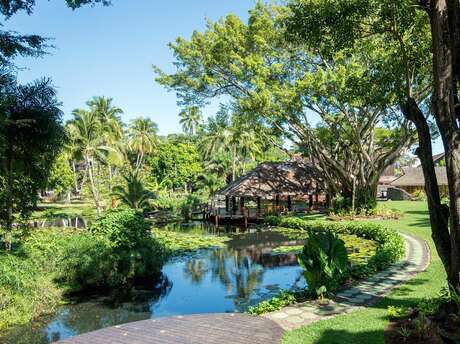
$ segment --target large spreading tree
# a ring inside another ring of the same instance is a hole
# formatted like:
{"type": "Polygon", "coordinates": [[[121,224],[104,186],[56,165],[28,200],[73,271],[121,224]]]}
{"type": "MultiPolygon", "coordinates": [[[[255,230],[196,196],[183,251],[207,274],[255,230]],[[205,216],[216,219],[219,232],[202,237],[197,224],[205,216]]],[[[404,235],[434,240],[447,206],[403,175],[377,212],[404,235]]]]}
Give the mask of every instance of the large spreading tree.
{"type": "MultiPolygon", "coordinates": [[[[212,98],[230,99],[230,103],[240,113],[255,116],[261,124],[295,143],[313,160],[324,176],[331,195],[341,194],[349,198],[356,193],[358,207],[366,207],[375,203],[376,186],[382,171],[393,162],[414,142],[414,132],[408,120],[399,116],[395,93],[389,84],[388,71],[382,67],[378,73],[369,73],[369,62],[375,54],[389,55],[375,44],[355,46],[347,56],[341,52],[324,55],[312,46],[294,43],[286,29],[286,22],[292,11],[286,7],[268,6],[258,3],[250,13],[248,22],[244,23],[234,15],[230,15],[215,23],[209,23],[205,32],[195,31],[190,40],[179,38],[170,45],[176,58],[176,72],[167,74],[156,68],[157,80],[171,90],[175,90],[182,104],[203,106],[212,98]]],[[[423,99],[426,83],[422,80],[413,87],[423,99]]]]}
{"type": "Polygon", "coordinates": [[[415,125],[418,135],[418,153],[423,169],[432,229],[432,235],[439,255],[444,265],[451,288],[460,290],[460,147],[458,143],[460,108],[458,89],[460,77],[460,2],[456,0],[403,0],[395,1],[359,0],[343,1],[297,0],[290,3],[293,14],[287,24],[294,40],[300,41],[304,44],[320,46],[322,51],[345,52],[357,46],[368,44],[377,44],[390,53],[388,59],[378,55],[372,58],[372,71],[379,70],[382,65],[388,70],[387,77],[397,95],[401,110],[405,117],[415,125]],[[450,206],[446,207],[442,204],[432,157],[432,136],[439,133],[444,147],[449,190],[450,206]],[[431,101],[427,103],[412,89],[426,79],[430,81],[427,89],[431,97],[431,101]],[[431,120],[435,123],[435,128],[430,128],[431,120]]]}

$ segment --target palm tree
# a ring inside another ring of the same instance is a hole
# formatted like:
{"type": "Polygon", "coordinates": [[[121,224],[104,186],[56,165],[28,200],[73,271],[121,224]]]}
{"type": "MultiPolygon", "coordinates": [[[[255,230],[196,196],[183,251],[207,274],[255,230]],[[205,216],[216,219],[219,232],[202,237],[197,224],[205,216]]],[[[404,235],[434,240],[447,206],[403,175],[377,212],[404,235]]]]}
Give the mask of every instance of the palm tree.
{"type": "Polygon", "coordinates": [[[208,191],[209,195],[213,194],[218,190],[221,185],[221,180],[218,176],[214,174],[207,173],[202,175],[199,179],[199,183],[202,187],[208,191]]]}
{"type": "Polygon", "coordinates": [[[112,194],[116,197],[120,199],[123,203],[131,208],[136,210],[140,210],[144,209],[149,205],[149,201],[155,198],[155,195],[150,191],[145,188],[142,181],[139,177],[137,172],[132,172],[127,175],[123,177],[125,181],[125,186],[115,186],[112,194]]]}
{"type": "Polygon", "coordinates": [[[120,115],[123,114],[123,110],[120,108],[112,105],[113,99],[100,96],[95,97],[86,103],[90,108],[99,118],[104,128],[105,134],[109,134],[112,138],[116,139],[120,139],[123,135],[123,127],[120,115]]]}
{"type": "MultiPolygon", "coordinates": [[[[120,115],[124,113],[121,108],[112,105],[113,99],[101,96],[97,96],[86,103],[100,120],[102,127],[102,134],[104,137],[106,145],[115,148],[123,136],[123,126],[120,115]]],[[[109,192],[111,192],[112,180],[113,175],[112,166],[117,163],[120,159],[116,149],[114,149],[112,153],[109,154],[107,161],[109,180],[109,192]]]]}
{"type": "Polygon", "coordinates": [[[184,132],[192,136],[196,133],[198,126],[201,124],[202,120],[202,116],[201,112],[199,108],[195,106],[191,106],[184,110],[179,113],[180,120],[179,122],[182,126],[184,132]]]}
{"type": "Polygon", "coordinates": [[[94,166],[97,161],[103,161],[106,153],[109,149],[104,143],[104,139],[101,133],[101,125],[98,116],[95,112],[77,109],[73,111],[74,118],[68,125],[68,131],[71,137],[71,139],[75,144],[77,154],[82,157],[85,163],[90,183],[91,192],[95,203],[97,215],[100,216],[101,210],[100,196],[98,191],[94,173],[94,166]]]}
{"type": "Polygon", "coordinates": [[[142,165],[144,160],[145,154],[151,153],[156,146],[158,141],[157,132],[158,132],[158,128],[157,124],[148,118],[138,118],[131,121],[128,130],[128,137],[130,149],[137,152],[137,157],[136,161],[135,170],[138,171],[142,165]]]}

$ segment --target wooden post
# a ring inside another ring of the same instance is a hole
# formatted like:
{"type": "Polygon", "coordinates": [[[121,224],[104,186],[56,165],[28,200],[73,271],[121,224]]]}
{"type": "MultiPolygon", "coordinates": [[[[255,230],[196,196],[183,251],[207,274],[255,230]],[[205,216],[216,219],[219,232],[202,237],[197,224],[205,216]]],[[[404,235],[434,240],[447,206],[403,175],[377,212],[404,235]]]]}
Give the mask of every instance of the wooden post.
{"type": "Polygon", "coordinates": [[[310,211],[313,207],[313,195],[310,194],[309,197],[309,209],[310,211]]]}
{"type": "Polygon", "coordinates": [[[215,225],[218,226],[219,224],[219,217],[216,213],[215,218],[215,225]]]}
{"type": "Polygon", "coordinates": [[[229,210],[230,206],[230,199],[228,195],[227,197],[226,195],[225,200],[226,214],[228,214],[230,209],[229,210]]]}
{"type": "Polygon", "coordinates": [[[290,195],[288,195],[287,203],[288,211],[292,211],[292,200],[290,195]]]}
{"type": "Polygon", "coordinates": [[[236,200],[236,197],[233,196],[232,199],[232,214],[233,216],[236,212],[237,208],[236,200]]]}
{"type": "Polygon", "coordinates": [[[244,197],[240,197],[240,210],[242,213],[243,215],[244,211],[245,203],[245,199],[244,197]]]}
{"type": "Polygon", "coordinates": [[[249,227],[248,226],[248,212],[244,207],[243,209],[244,214],[244,218],[245,228],[249,227]]]}
{"type": "Polygon", "coordinates": [[[277,213],[279,213],[279,212],[280,196],[278,195],[276,195],[275,200],[275,208],[277,213]]]}

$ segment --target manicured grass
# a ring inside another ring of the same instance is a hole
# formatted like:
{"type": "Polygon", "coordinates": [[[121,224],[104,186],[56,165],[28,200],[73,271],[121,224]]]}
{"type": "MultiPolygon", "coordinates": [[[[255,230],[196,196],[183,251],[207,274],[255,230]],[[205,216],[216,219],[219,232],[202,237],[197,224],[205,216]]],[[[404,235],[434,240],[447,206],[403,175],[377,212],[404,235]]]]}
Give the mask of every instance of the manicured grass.
{"type": "Polygon", "coordinates": [[[365,310],[323,321],[286,333],[283,339],[283,344],[313,343],[324,344],[375,344],[384,343],[383,333],[384,327],[388,324],[387,309],[388,305],[407,306],[414,305],[420,300],[436,296],[442,287],[446,285],[445,278],[445,273],[431,238],[431,232],[426,202],[417,202],[402,201],[398,202],[389,202],[385,203],[386,208],[392,208],[405,213],[400,220],[379,220],[378,222],[401,232],[412,234],[427,241],[431,249],[432,259],[431,264],[425,272],[420,273],[413,279],[395,290],[376,305],[365,310]]]}

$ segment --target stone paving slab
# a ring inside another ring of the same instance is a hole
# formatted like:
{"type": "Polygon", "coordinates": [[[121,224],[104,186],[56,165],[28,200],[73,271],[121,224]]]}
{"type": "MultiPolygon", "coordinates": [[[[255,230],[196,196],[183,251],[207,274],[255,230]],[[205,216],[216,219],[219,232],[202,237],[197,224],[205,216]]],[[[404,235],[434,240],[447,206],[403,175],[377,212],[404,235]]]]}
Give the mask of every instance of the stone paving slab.
{"type": "Polygon", "coordinates": [[[372,305],[389,293],[395,288],[412,278],[417,273],[425,270],[430,263],[430,253],[427,243],[424,241],[409,235],[401,234],[405,241],[406,251],[403,259],[388,269],[376,274],[369,279],[360,283],[346,290],[339,291],[331,301],[326,305],[320,305],[315,301],[309,301],[292,305],[271,313],[265,314],[264,317],[274,321],[286,330],[290,330],[304,326],[320,320],[328,319],[338,315],[352,312],[372,305]]]}

